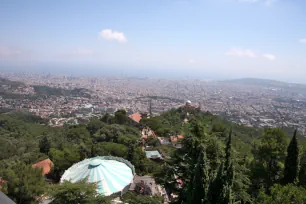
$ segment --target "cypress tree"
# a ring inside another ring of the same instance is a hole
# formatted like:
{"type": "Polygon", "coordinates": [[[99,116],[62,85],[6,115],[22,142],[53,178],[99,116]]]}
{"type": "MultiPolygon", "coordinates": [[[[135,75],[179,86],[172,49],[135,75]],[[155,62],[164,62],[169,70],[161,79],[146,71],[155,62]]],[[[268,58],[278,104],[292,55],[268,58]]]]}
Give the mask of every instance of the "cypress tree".
{"type": "Polygon", "coordinates": [[[51,144],[47,136],[45,135],[40,139],[39,144],[40,152],[43,153],[48,154],[49,151],[51,147],[51,144]]]}
{"type": "Polygon", "coordinates": [[[298,143],[296,135],[297,134],[297,130],[295,130],[293,137],[287,149],[287,156],[285,162],[284,177],[283,182],[284,180],[284,184],[293,183],[298,183],[298,179],[300,166],[299,161],[299,150],[298,143]]]}
{"type": "Polygon", "coordinates": [[[191,184],[191,189],[190,196],[188,200],[188,204],[195,204],[193,203],[203,204],[208,202],[208,190],[210,182],[209,177],[209,173],[206,155],[205,151],[202,147],[197,160],[197,163],[194,170],[192,183],[191,184]]]}
{"type": "Polygon", "coordinates": [[[212,187],[210,190],[210,200],[212,203],[225,204],[232,203],[233,201],[232,193],[232,189],[234,177],[234,167],[232,161],[232,153],[231,155],[232,147],[232,130],[230,130],[229,137],[226,145],[226,149],[225,151],[226,155],[225,159],[224,164],[222,163],[219,168],[217,175],[213,182],[212,187]]]}
{"type": "Polygon", "coordinates": [[[231,159],[232,139],[232,129],[230,129],[230,131],[226,147],[226,152],[225,150],[226,155],[225,160],[225,164],[224,166],[226,172],[230,167],[232,162],[231,161],[232,157],[231,159]]]}
{"type": "Polygon", "coordinates": [[[224,194],[224,202],[222,202],[228,204],[233,203],[232,189],[234,177],[234,168],[232,163],[227,171],[225,181],[225,186],[223,190],[224,194]]]}
{"type": "Polygon", "coordinates": [[[135,150],[135,148],[133,144],[129,144],[128,151],[127,160],[131,162],[132,162],[135,150]]]}
{"type": "Polygon", "coordinates": [[[221,203],[220,201],[224,200],[221,198],[223,197],[222,194],[223,186],[224,180],[223,182],[224,177],[223,173],[224,167],[224,163],[221,163],[218,169],[218,170],[217,174],[209,188],[209,199],[211,202],[212,203],[221,203]]]}
{"type": "Polygon", "coordinates": [[[223,190],[223,197],[222,195],[223,202],[221,203],[232,203],[233,198],[232,197],[232,189],[234,177],[234,167],[232,161],[232,130],[231,128],[229,135],[229,136],[226,147],[226,157],[224,169],[223,190]]]}

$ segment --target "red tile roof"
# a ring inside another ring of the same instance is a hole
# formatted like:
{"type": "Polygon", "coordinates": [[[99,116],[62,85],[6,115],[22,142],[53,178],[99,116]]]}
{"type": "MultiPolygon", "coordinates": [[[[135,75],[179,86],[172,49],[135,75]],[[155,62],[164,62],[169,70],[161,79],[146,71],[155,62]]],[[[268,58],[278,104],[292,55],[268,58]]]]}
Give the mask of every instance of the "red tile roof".
{"type": "Polygon", "coordinates": [[[129,119],[130,118],[136,122],[139,123],[140,120],[142,119],[141,114],[137,113],[133,113],[135,114],[129,115],[129,119]]]}
{"type": "Polygon", "coordinates": [[[8,182],[0,177],[0,190],[5,182],[6,183],[8,182]]]}
{"type": "Polygon", "coordinates": [[[175,136],[170,136],[170,139],[172,143],[174,143],[178,142],[179,139],[183,139],[185,137],[182,135],[179,135],[175,136]]]}
{"type": "Polygon", "coordinates": [[[54,165],[52,161],[50,159],[46,159],[44,160],[43,160],[37,163],[32,165],[32,168],[42,168],[43,171],[42,172],[43,177],[44,175],[49,173],[50,172],[53,165],[54,165]]]}

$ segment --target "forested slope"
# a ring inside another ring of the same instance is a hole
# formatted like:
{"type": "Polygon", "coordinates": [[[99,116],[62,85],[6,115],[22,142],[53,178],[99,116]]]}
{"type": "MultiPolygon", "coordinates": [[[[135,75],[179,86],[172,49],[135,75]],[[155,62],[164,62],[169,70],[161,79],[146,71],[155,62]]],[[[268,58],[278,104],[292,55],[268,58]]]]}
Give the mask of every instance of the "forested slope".
{"type": "MultiPolygon", "coordinates": [[[[50,158],[54,164],[54,168],[47,178],[58,181],[65,170],[75,163],[89,157],[108,155],[122,157],[132,162],[138,175],[153,175],[158,183],[164,185],[170,195],[178,195],[172,201],[176,203],[224,203],[228,202],[249,203],[286,203],[288,199],[295,203],[301,203],[306,202],[306,192],[304,188],[306,184],[305,157],[305,142],[300,138],[287,135],[282,129],[258,129],[246,127],[231,123],[209,113],[203,113],[198,110],[189,112],[182,108],[170,110],[156,117],[142,119],[139,124],[130,119],[124,110],[117,111],[113,116],[107,114],[100,118],[94,118],[87,124],[57,128],[48,127],[43,119],[21,112],[5,114],[0,114],[0,177],[8,181],[1,190],[8,194],[11,198],[20,203],[35,203],[35,197],[42,195],[49,186],[44,182],[40,172],[36,169],[32,169],[31,165],[45,158],[50,158]],[[158,136],[167,138],[179,134],[184,136],[182,148],[175,148],[171,145],[161,145],[156,138],[150,138],[146,141],[140,140],[140,130],[146,126],[150,127],[158,136]],[[160,151],[164,157],[165,161],[154,161],[147,159],[141,147],[150,145],[149,149],[160,151]],[[274,197],[284,197],[284,202],[274,202],[274,197]],[[286,176],[293,174],[289,172],[296,172],[294,178],[286,176]],[[293,196],[285,199],[286,194],[293,196]]],[[[128,194],[126,199],[144,200],[139,203],[145,203],[148,199],[128,194]]],[[[67,185],[67,189],[75,187],[67,185]]]]}

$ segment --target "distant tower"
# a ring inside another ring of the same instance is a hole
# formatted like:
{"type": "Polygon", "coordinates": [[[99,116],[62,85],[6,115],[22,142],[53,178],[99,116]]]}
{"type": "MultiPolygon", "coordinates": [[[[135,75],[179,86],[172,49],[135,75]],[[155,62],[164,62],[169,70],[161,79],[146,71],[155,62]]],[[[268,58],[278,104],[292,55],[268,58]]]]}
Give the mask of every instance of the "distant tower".
{"type": "Polygon", "coordinates": [[[150,99],[149,104],[149,116],[152,117],[152,99],[150,99]]]}

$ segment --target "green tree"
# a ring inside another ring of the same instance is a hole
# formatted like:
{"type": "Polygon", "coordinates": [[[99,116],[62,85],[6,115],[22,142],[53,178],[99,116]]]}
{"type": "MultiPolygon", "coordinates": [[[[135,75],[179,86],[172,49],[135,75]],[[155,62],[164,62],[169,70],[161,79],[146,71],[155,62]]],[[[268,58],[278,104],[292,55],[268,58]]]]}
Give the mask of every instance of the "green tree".
{"type": "Polygon", "coordinates": [[[232,162],[232,130],[230,130],[229,136],[226,147],[226,154],[224,170],[225,171],[224,176],[225,176],[224,181],[224,188],[223,190],[224,194],[225,198],[224,196],[225,203],[232,203],[233,201],[232,189],[234,178],[234,166],[232,162]]]}
{"type": "Polygon", "coordinates": [[[120,135],[118,138],[118,143],[123,144],[127,146],[129,146],[131,144],[136,144],[139,139],[139,135],[126,134],[124,135],[120,135]]]}
{"type": "Polygon", "coordinates": [[[43,136],[42,136],[39,142],[39,144],[40,152],[43,153],[48,154],[49,151],[51,147],[51,144],[47,136],[45,135],[43,136]]]}
{"type": "Polygon", "coordinates": [[[259,138],[255,140],[252,151],[254,158],[251,164],[251,175],[252,191],[258,191],[263,185],[267,191],[272,185],[278,182],[282,179],[284,162],[286,155],[286,150],[288,145],[288,141],[289,141],[288,137],[281,129],[277,129],[273,128],[274,129],[264,129],[263,134],[259,138]]]}
{"type": "Polygon", "coordinates": [[[91,136],[105,125],[105,123],[98,119],[92,119],[87,125],[87,129],[89,132],[91,136]]]}
{"type": "Polygon", "coordinates": [[[12,169],[8,169],[3,172],[3,179],[7,180],[7,192],[9,197],[16,201],[16,203],[30,203],[34,202],[35,198],[36,197],[40,196],[44,193],[46,184],[45,185],[45,180],[42,174],[42,170],[39,168],[34,168],[30,165],[26,165],[22,163],[15,165],[12,169]]]}
{"type": "Polygon", "coordinates": [[[232,191],[234,179],[234,166],[232,160],[232,130],[230,130],[225,152],[226,152],[225,161],[219,167],[218,173],[217,174],[211,186],[209,194],[210,194],[210,201],[222,204],[229,203],[233,203],[233,193],[232,191]]]}
{"type": "Polygon", "coordinates": [[[122,199],[124,203],[135,204],[161,204],[165,203],[162,201],[164,200],[163,197],[156,196],[150,197],[152,196],[138,195],[132,192],[127,192],[123,197],[122,199]]]}
{"type": "Polygon", "coordinates": [[[107,200],[97,193],[96,189],[98,184],[94,183],[90,183],[86,182],[86,179],[74,183],[72,183],[68,181],[66,181],[59,185],[55,185],[51,187],[48,193],[52,200],[53,199],[51,203],[54,204],[73,204],[77,203],[84,204],[90,204],[97,203],[106,204],[110,204],[110,201],[107,200]]]}
{"type": "Polygon", "coordinates": [[[80,152],[78,148],[72,146],[70,147],[64,147],[64,149],[62,150],[57,149],[53,148],[50,149],[49,154],[50,159],[53,161],[54,165],[53,172],[52,170],[52,175],[54,178],[54,179],[59,181],[59,180],[61,176],[64,172],[67,169],[72,165],[77,162],[80,161],[80,152]]]}
{"type": "Polygon", "coordinates": [[[67,139],[68,141],[73,143],[78,144],[82,143],[89,144],[91,143],[90,133],[89,132],[86,128],[86,127],[81,125],[79,126],[74,126],[69,128],[66,134],[67,139]]]}
{"type": "Polygon", "coordinates": [[[209,164],[208,166],[205,150],[201,147],[197,163],[195,167],[193,175],[194,175],[191,186],[191,192],[189,192],[190,196],[188,203],[192,204],[196,203],[200,204],[207,203],[208,201],[208,191],[210,182],[209,173],[209,164]]]}
{"type": "Polygon", "coordinates": [[[109,142],[103,142],[94,145],[95,151],[96,154],[100,156],[115,156],[120,157],[127,158],[128,152],[128,147],[125,146],[125,145],[109,142]]]}
{"type": "Polygon", "coordinates": [[[209,191],[209,200],[213,202],[214,203],[222,203],[223,199],[223,195],[222,193],[224,185],[224,175],[223,168],[224,170],[224,165],[223,163],[219,166],[217,174],[213,180],[210,186],[209,191]]]}
{"type": "Polygon", "coordinates": [[[293,184],[290,184],[283,186],[279,184],[276,184],[270,188],[270,195],[266,194],[263,188],[262,190],[261,190],[255,201],[255,203],[262,204],[285,204],[294,203],[298,204],[302,203],[306,203],[306,189],[302,187],[297,186],[293,184]]]}
{"type": "Polygon", "coordinates": [[[284,184],[293,183],[298,183],[299,173],[300,168],[299,153],[299,148],[297,139],[296,134],[297,134],[297,130],[295,130],[294,134],[290,143],[287,149],[287,156],[285,162],[284,176],[283,180],[284,184]]]}
{"type": "Polygon", "coordinates": [[[128,151],[127,159],[128,161],[132,161],[133,159],[133,158],[135,151],[135,145],[133,144],[129,144],[128,151]]]}

